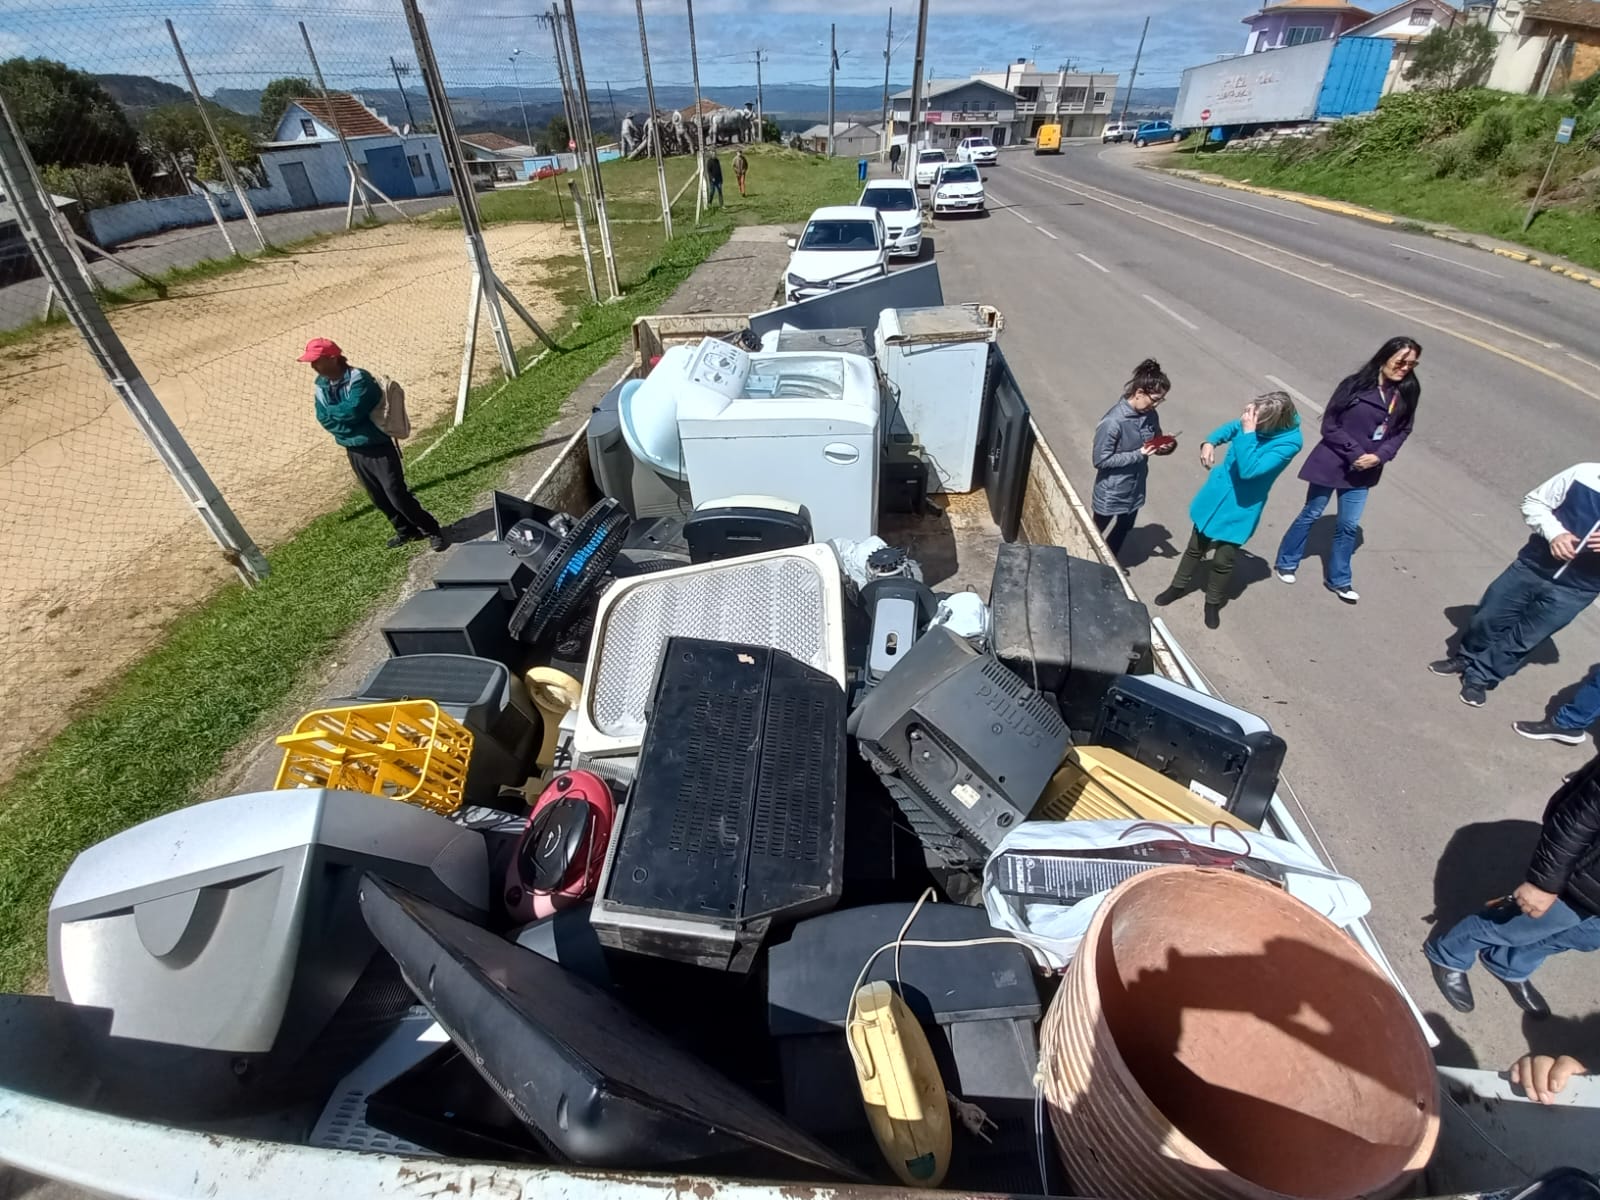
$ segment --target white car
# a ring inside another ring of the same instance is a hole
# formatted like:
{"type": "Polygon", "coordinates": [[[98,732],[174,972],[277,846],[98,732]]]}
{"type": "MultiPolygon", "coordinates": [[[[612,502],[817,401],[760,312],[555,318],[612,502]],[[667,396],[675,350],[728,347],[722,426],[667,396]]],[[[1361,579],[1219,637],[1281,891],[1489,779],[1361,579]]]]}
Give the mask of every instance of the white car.
{"type": "Polygon", "coordinates": [[[1120,122],[1110,122],[1104,128],[1102,134],[1102,143],[1120,143],[1129,139],[1138,126],[1137,122],[1124,123],[1120,122]]]}
{"type": "Polygon", "coordinates": [[[926,187],[931,185],[938,169],[950,160],[943,149],[923,149],[919,151],[915,171],[915,184],[919,187],[926,187]]]}
{"type": "Polygon", "coordinates": [[[934,216],[956,212],[983,212],[985,208],[985,194],[979,166],[971,163],[946,164],[938,171],[931,188],[932,209],[934,216]]]}
{"type": "Polygon", "coordinates": [[[922,243],[921,202],[915,185],[902,179],[878,179],[868,183],[858,202],[860,206],[872,208],[878,212],[884,224],[889,255],[915,258],[919,255],[922,243]]]}
{"type": "Polygon", "coordinates": [[[824,294],[830,291],[884,275],[887,271],[887,240],[884,221],[875,208],[860,206],[829,206],[814,211],[800,237],[788,240],[792,253],[785,275],[785,297],[790,303],[824,294]]]}
{"type": "Polygon", "coordinates": [[[983,165],[994,165],[997,161],[997,149],[988,137],[966,137],[957,147],[956,156],[958,161],[983,165]]]}

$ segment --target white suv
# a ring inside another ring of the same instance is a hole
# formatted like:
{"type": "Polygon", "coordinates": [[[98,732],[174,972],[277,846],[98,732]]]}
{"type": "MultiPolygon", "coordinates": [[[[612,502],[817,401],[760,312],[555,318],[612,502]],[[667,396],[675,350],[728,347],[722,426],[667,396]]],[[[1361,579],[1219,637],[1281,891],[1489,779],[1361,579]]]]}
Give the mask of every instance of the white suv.
{"type": "Polygon", "coordinates": [[[994,165],[997,160],[997,149],[988,137],[967,137],[958,146],[956,154],[958,161],[987,165],[994,165]]]}

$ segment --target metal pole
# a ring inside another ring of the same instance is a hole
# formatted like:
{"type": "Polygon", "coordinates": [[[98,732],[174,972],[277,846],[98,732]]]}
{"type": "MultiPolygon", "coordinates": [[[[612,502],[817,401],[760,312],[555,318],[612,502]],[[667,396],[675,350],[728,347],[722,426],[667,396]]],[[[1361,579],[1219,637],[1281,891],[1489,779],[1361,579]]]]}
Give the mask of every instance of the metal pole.
{"type": "Polygon", "coordinates": [[[909,100],[906,153],[905,178],[915,181],[916,133],[923,81],[929,0],[920,0],[915,47],[913,75],[909,100]]]}
{"type": "Polygon", "coordinates": [[[306,50],[313,70],[313,76],[325,105],[345,159],[355,192],[359,197],[366,221],[376,221],[376,215],[362,185],[362,180],[349,145],[344,135],[334,102],[327,88],[305,25],[303,21],[298,23],[306,50]]]}
{"type": "Polygon", "coordinates": [[[4,100],[0,97],[0,184],[15,210],[19,231],[42,271],[47,284],[82,337],[110,387],[117,393],[162,463],[245,583],[255,585],[269,572],[267,562],[160,403],[95,298],[88,282],[79,274],[53,217],[52,204],[4,100]]]}
{"type": "Polygon", "coordinates": [[[693,128],[698,148],[698,175],[699,183],[697,191],[696,220],[698,224],[702,207],[708,199],[706,192],[706,160],[703,130],[701,124],[702,102],[698,70],[698,63],[692,0],[686,0],[695,104],[693,128]]]}
{"type": "Polygon", "coordinates": [[[620,298],[621,290],[608,217],[601,169],[589,114],[588,95],[582,62],[581,51],[572,0],[565,0],[565,7],[570,36],[574,77],[578,90],[593,179],[597,221],[606,269],[608,285],[612,298],[620,298]]]}
{"type": "Polygon", "coordinates": [[[882,100],[882,116],[881,121],[884,131],[884,142],[882,151],[886,157],[892,140],[892,127],[890,119],[890,108],[889,93],[893,30],[893,11],[892,6],[889,11],[884,58],[885,67],[882,100]]]}
{"type": "Polygon", "coordinates": [[[620,123],[618,119],[612,89],[608,79],[605,83],[608,96],[608,104],[612,117],[613,127],[616,131],[620,142],[620,123]]]}
{"type": "Polygon", "coordinates": [[[1132,91],[1135,84],[1142,55],[1142,51],[1147,35],[1151,17],[1146,16],[1127,89],[1125,93],[1123,107],[1119,120],[1119,124],[1125,124],[1130,103],[1132,91]]]}
{"type": "Polygon", "coordinates": [[[756,78],[757,86],[757,106],[756,118],[757,122],[756,141],[764,144],[764,115],[762,81],[763,49],[758,48],[755,53],[756,78]]]}
{"type": "Polygon", "coordinates": [[[1560,147],[1559,143],[1553,150],[1540,184],[1531,203],[1521,228],[1523,232],[1527,231],[1535,218],[1540,200],[1551,175],[1560,147]]]}
{"type": "Polygon", "coordinates": [[[186,176],[199,191],[205,201],[231,256],[238,256],[239,252],[227,229],[223,216],[213,194],[203,181],[193,177],[186,176]]]}
{"type": "Polygon", "coordinates": [[[827,153],[830,158],[834,156],[835,146],[835,76],[838,58],[836,47],[836,24],[830,24],[830,64],[828,82],[827,153]]]}
{"type": "Polygon", "coordinates": [[[521,52],[520,48],[515,50],[509,57],[519,101],[519,105],[524,125],[526,143],[532,151],[533,143],[531,136],[531,129],[528,120],[523,91],[520,85],[520,79],[516,66],[516,58],[521,52]]]}
{"type": "Polygon", "coordinates": [[[574,204],[581,249],[589,291],[593,302],[599,303],[599,292],[590,247],[587,230],[587,223],[575,181],[568,181],[574,204]]]}
{"type": "Polygon", "coordinates": [[[259,223],[253,207],[233,168],[204,104],[194,76],[188,63],[172,21],[166,18],[165,24],[181,67],[209,138],[217,155],[222,178],[234,191],[252,231],[262,250],[269,249],[269,244],[259,223]]]}
{"type": "Polygon", "coordinates": [[[672,238],[672,224],[659,119],[654,90],[642,0],[636,0],[636,5],[649,113],[647,133],[653,139],[663,223],[666,238],[672,238]]]}
{"type": "Polygon", "coordinates": [[[394,58],[390,56],[390,62],[407,116],[407,123],[409,128],[415,132],[417,126],[402,79],[402,75],[410,72],[410,66],[403,70],[396,62],[394,58]]]}
{"type": "Polygon", "coordinates": [[[564,42],[562,17],[559,8],[553,4],[549,15],[544,18],[550,22],[553,34],[558,73],[562,83],[564,105],[568,119],[569,143],[584,189],[593,204],[593,182],[590,175],[590,162],[583,150],[584,145],[582,119],[564,42]]]}
{"type": "Polygon", "coordinates": [[[496,278],[482,235],[482,229],[470,172],[458,138],[448,97],[444,89],[428,31],[416,0],[401,0],[413,41],[418,66],[429,101],[465,236],[466,247],[474,278],[473,284],[488,312],[492,333],[505,375],[513,379],[519,374],[519,368],[496,289],[486,283],[496,278]]]}
{"type": "Polygon", "coordinates": [[[560,35],[560,27],[553,8],[551,14],[535,16],[535,20],[548,22],[552,35],[558,78],[562,94],[563,109],[568,133],[569,147],[556,147],[556,153],[575,152],[577,136],[570,93],[570,86],[566,70],[560,35]]]}
{"type": "Polygon", "coordinates": [[[482,277],[474,269],[469,290],[469,300],[465,326],[462,364],[458,382],[458,391],[453,424],[460,425],[465,419],[474,363],[479,314],[484,294],[482,277]]]}

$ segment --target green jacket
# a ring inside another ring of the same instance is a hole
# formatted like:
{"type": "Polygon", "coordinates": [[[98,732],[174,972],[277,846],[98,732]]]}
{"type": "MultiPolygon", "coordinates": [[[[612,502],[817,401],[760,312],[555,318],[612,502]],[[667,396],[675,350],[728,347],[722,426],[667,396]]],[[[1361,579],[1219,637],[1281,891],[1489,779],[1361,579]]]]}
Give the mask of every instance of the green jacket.
{"type": "Polygon", "coordinates": [[[382,446],[392,440],[374,424],[370,416],[383,399],[382,387],[369,373],[351,366],[340,379],[331,381],[318,375],[315,385],[315,408],[317,420],[342,447],[382,446]]]}

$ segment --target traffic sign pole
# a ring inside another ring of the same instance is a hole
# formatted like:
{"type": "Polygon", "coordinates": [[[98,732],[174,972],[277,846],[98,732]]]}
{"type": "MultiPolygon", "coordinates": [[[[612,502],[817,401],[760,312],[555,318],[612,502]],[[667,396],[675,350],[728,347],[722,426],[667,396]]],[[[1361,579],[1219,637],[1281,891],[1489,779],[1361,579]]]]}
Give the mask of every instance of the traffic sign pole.
{"type": "Polygon", "coordinates": [[[1553,170],[1557,155],[1561,146],[1570,143],[1576,122],[1575,116],[1562,119],[1558,127],[1555,145],[1540,184],[1526,214],[1522,227],[1523,233],[1528,230],[1536,216],[1539,204],[1553,170]]]}

